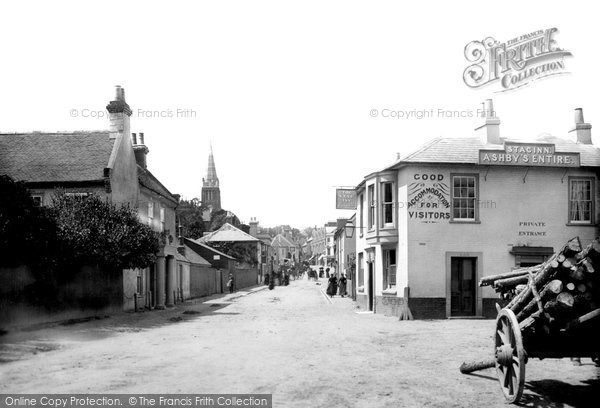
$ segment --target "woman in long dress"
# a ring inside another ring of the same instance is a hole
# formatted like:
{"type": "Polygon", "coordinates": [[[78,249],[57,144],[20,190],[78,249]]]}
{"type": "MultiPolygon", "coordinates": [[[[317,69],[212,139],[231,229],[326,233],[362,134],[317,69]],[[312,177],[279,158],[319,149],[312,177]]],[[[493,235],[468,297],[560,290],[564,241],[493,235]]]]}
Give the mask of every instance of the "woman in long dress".
{"type": "Polygon", "coordinates": [[[335,296],[335,295],[337,291],[337,280],[335,276],[333,275],[329,277],[329,282],[327,290],[327,294],[331,297],[335,296]]]}
{"type": "Polygon", "coordinates": [[[346,295],[346,289],[347,279],[344,274],[342,274],[339,280],[339,294],[342,298],[343,297],[346,295]]]}

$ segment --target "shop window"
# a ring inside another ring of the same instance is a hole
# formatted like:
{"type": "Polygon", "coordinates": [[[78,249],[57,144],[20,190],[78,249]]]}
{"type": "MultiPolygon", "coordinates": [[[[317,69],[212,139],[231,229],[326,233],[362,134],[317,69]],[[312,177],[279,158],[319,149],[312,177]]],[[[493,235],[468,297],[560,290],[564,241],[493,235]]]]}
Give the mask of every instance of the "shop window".
{"type": "Polygon", "coordinates": [[[368,217],[368,225],[369,229],[373,229],[375,222],[375,187],[374,185],[370,185],[369,187],[368,185],[368,201],[369,207],[368,212],[369,210],[368,217]]]}
{"type": "Polygon", "coordinates": [[[393,226],[394,219],[393,214],[393,182],[384,182],[380,184],[382,188],[381,194],[382,194],[381,216],[382,218],[381,223],[382,227],[389,226],[393,226]]]}
{"type": "Polygon", "coordinates": [[[595,195],[594,191],[593,178],[574,178],[569,178],[569,223],[580,224],[593,224],[593,198],[595,195]]]}
{"type": "Polygon", "coordinates": [[[476,175],[453,175],[452,180],[452,221],[477,221],[478,213],[477,203],[478,197],[478,179],[476,175]]]}

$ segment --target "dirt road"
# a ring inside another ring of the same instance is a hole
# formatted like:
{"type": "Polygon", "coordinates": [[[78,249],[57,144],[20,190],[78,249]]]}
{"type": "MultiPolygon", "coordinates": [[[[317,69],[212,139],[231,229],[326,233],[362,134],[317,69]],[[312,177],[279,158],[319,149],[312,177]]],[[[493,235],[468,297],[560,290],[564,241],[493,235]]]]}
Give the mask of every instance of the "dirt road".
{"type": "MultiPolygon", "coordinates": [[[[295,281],[290,286],[217,297],[205,302],[169,310],[119,316],[67,326],[56,326],[41,330],[10,333],[0,339],[0,393],[36,392],[71,393],[273,393],[274,407],[505,407],[494,370],[489,369],[472,376],[461,375],[458,370],[462,361],[491,356],[494,320],[457,320],[400,322],[391,317],[359,313],[350,299],[335,297],[332,303],[326,301],[315,282],[295,281]]],[[[600,371],[587,359],[581,367],[575,367],[567,360],[531,360],[527,367],[527,381],[524,399],[525,406],[564,407],[596,406],[591,400],[600,390],[600,371]]]]}

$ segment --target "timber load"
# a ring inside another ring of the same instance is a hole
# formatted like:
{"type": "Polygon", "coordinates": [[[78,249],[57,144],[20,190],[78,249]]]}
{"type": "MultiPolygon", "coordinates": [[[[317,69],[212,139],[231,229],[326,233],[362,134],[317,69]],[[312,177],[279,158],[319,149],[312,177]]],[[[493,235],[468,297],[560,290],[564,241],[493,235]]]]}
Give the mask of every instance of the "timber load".
{"type": "Polygon", "coordinates": [[[559,358],[590,357],[600,365],[600,243],[597,238],[583,249],[578,238],[573,238],[555,254],[542,264],[480,279],[479,286],[492,286],[506,305],[503,309],[497,304],[498,313],[494,335],[494,356],[488,359],[462,363],[460,372],[467,374],[479,370],[495,367],[503,394],[509,403],[517,403],[522,396],[525,378],[525,367],[529,358],[559,358]]]}
{"type": "Polygon", "coordinates": [[[555,331],[567,329],[577,319],[600,308],[600,242],[596,239],[583,249],[578,238],[573,238],[559,251],[542,264],[531,267],[517,269],[503,274],[485,277],[479,281],[479,286],[492,286],[502,299],[509,302],[506,307],[515,314],[521,330],[542,331],[548,334],[555,331]]]}

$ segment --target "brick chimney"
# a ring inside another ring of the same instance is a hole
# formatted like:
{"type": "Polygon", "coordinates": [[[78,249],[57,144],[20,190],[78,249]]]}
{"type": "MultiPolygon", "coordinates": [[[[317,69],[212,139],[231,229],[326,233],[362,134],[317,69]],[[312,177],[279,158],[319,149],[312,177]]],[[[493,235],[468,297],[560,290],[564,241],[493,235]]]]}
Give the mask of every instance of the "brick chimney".
{"type": "Polygon", "coordinates": [[[485,117],[485,123],[481,126],[475,129],[475,130],[479,135],[483,144],[502,144],[500,137],[499,131],[500,119],[496,115],[493,107],[493,103],[492,99],[486,99],[484,106],[484,111],[482,112],[482,116],[485,117]]]}
{"type": "Polygon", "coordinates": [[[258,234],[258,224],[259,224],[256,218],[251,218],[250,222],[249,223],[249,228],[250,226],[249,233],[250,235],[256,237],[258,234]]]}
{"type": "MultiPolygon", "coordinates": [[[[137,164],[141,167],[145,169],[147,168],[147,164],[146,157],[149,151],[148,147],[144,143],[144,133],[140,132],[139,135],[139,143],[134,144],[133,148],[137,164]]],[[[133,140],[136,141],[136,139],[134,136],[133,140]]]]}
{"type": "Polygon", "coordinates": [[[592,144],[591,135],[591,130],[592,126],[588,123],[584,123],[583,113],[582,108],[576,108],[574,117],[575,119],[575,128],[569,132],[575,132],[576,138],[576,142],[583,144],[592,144]]]}
{"type": "Polygon", "coordinates": [[[110,139],[116,138],[119,134],[130,137],[130,117],[133,112],[125,100],[125,90],[119,85],[117,85],[115,91],[115,99],[109,103],[106,107],[109,114],[110,128],[110,139]]]}

